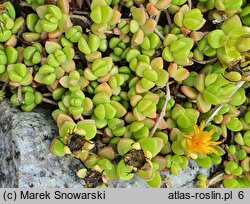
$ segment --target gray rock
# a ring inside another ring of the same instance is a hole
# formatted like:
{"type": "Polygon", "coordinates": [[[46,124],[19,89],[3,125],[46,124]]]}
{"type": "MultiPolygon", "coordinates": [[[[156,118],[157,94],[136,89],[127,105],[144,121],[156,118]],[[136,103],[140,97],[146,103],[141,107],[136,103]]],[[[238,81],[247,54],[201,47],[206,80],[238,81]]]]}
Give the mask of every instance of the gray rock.
{"type": "MultiPolygon", "coordinates": [[[[188,167],[180,172],[178,176],[174,176],[169,172],[161,172],[162,177],[165,178],[165,182],[167,183],[168,187],[177,188],[196,188],[196,179],[197,175],[202,173],[206,175],[208,177],[212,175],[212,174],[216,172],[216,166],[212,166],[211,168],[207,169],[202,168],[197,165],[194,160],[190,160],[188,167]]],[[[113,181],[109,183],[109,187],[114,188],[147,188],[149,187],[145,181],[137,177],[135,177],[129,181],[113,181]]]]}
{"type": "Polygon", "coordinates": [[[169,180],[171,187],[175,188],[186,187],[184,188],[190,187],[188,188],[193,188],[197,187],[196,184],[196,179],[198,174],[204,174],[208,177],[212,176],[216,171],[217,170],[217,166],[215,165],[207,169],[198,166],[194,160],[190,160],[188,167],[180,172],[181,173],[177,176],[172,175],[170,172],[165,173],[164,176],[169,180]]]}
{"type": "Polygon", "coordinates": [[[10,105],[9,101],[5,100],[0,103],[0,183],[0,188],[15,187],[23,188],[30,187],[49,187],[53,188],[78,187],[82,187],[82,185],[77,177],[76,178],[75,172],[77,168],[81,167],[81,163],[77,160],[69,156],[61,158],[51,154],[48,149],[51,140],[56,134],[57,130],[52,118],[50,112],[43,109],[36,109],[30,113],[22,112],[18,109],[10,105]]]}
{"type": "MultiPolygon", "coordinates": [[[[5,100],[0,103],[0,188],[7,187],[48,187],[53,188],[57,187],[61,188],[70,187],[82,187],[80,181],[75,175],[75,170],[81,167],[81,163],[77,160],[69,156],[60,158],[51,154],[48,149],[51,140],[57,133],[57,128],[53,121],[50,111],[37,108],[31,112],[23,112],[16,108],[10,105],[9,101],[5,100]]],[[[168,172],[162,172],[163,177],[165,177],[167,182],[170,186],[175,188],[182,187],[195,187],[195,179],[199,173],[203,173],[208,176],[209,176],[216,171],[215,167],[208,169],[200,168],[194,161],[190,161],[188,168],[184,169],[177,177],[168,172]]],[[[148,187],[145,181],[137,177],[136,177],[128,181],[114,181],[109,183],[109,188],[148,188],[148,187]]]]}

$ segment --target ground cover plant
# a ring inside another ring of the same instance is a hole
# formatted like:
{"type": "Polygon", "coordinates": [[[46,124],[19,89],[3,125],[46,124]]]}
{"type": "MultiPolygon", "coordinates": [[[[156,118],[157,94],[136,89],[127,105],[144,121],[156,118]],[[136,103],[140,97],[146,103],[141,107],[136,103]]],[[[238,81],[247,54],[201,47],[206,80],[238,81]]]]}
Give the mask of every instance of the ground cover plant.
{"type": "Polygon", "coordinates": [[[58,135],[52,140],[49,148],[52,153],[61,157],[69,155],[82,161],[82,168],[69,171],[75,171],[78,177],[84,181],[86,187],[106,187],[111,180],[131,180],[135,175],[145,180],[150,187],[163,187],[165,183],[161,175],[161,171],[169,171],[177,177],[179,172],[187,167],[190,160],[194,160],[201,168],[209,168],[213,165],[218,165],[218,172],[209,178],[201,174],[197,176],[197,187],[224,187],[229,188],[250,187],[250,101],[249,97],[250,77],[250,5],[244,0],[119,0],[27,0],[1,1],[0,8],[0,98],[9,97],[13,105],[20,107],[22,111],[31,111],[40,103],[49,103],[54,109],[52,116],[58,128],[58,135]]]}

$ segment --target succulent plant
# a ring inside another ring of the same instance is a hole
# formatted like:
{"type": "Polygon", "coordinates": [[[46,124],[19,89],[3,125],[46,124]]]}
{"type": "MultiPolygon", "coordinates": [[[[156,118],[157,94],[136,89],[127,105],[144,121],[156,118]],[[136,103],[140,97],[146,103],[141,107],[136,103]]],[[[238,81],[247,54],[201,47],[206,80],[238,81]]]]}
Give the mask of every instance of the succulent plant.
{"type": "Polygon", "coordinates": [[[35,91],[32,87],[28,86],[24,86],[21,88],[20,97],[18,93],[14,93],[10,99],[13,105],[17,106],[21,106],[21,109],[24,111],[29,111],[33,110],[36,106],[42,102],[43,97],[41,93],[37,91],[35,91]]]}
{"type": "Polygon", "coordinates": [[[26,47],[23,51],[24,63],[28,66],[32,66],[32,65],[40,63],[42,58],[42,45],[39,43],[35,43],[31,46],[26,47]]]}
{"type": "Polygon", "coordinates": [[[109,44],[109,48],[110,48],[114,51],[110,54],[110,58],[111,56],[114,62],[119,61],[122,59],[125,59],[126,55],[127,50],[128,52],[127,45],[128,47],[127,43],[124,43],[121,38],[116,37],[114,37],[110,39],[109,44]]]}
{"type": "Polygon", "coordinates": [[[4,73],[6,69],[8,64],[15,64],[17,62],[18,56],[18,52],[15,48],[11,46],[7,46],[6,48],[0,49],[0,60],[1,58],[0,67],[0,74],[4,73]]]}
{"type": "Polygon", "coordinates": [[[56,79],[56,68],[54,68],[54,67],[47,64],[45,64],[41,66],[35,76],[34,79],[36,82],[41,83],[48,85],[50,85],[54,83],[56,79]]]}
{"type": "Polygon", "coordinates": [[[34,8],[40,5],[44,4],[45,0],[24,0],[34,8]]]}
{"type": "Polygon", "coordinates": [[[196,8],[194,9],[190,9],[187,5],[183,5],[175,15],[174,17],[174,21],[176,25],[180,27],[184,27],[190,30],[198,30],[202,28],[206,21],[203,17],[203,16],[200,10],[196,8]]]}
{"type": "Polygon", "coordinates": [[[101,35],[102,34],[107,30],[109,25],[113,25],[117,24],[120,19],[121,15],[121,13],[120,12],[116,10],[111,8],[105,1],[106,0],[93,0],[91,4],[91,10],[90,17],[93,22],[94,22],[91,27],[92,32],[97,35],[101,35]]]}
{"type": "Polygon", "coordinates": [[[249,4],[245,6],[240,13],[240,17],[244,25],[249,26],[250,24],[249,19],[250,9],[250,5],[249,4]]]}
{"type": "Polygon", "coordinates": [[[92,81],[102,78],[106,76],[108,76],[108,74],[112,68],[113,66],[113,62],[111,57],[107,57],[100,59],[96,59],[93,63],[91,67],[86,68],[84,71],[84,77],[88,80],[92,81]]]}
{"type": "Polygon", "coordinates": [[[76,40],[78,43],[78,47],[81,52],[85,54],[85,58],[89,61],[92,62],[97,59],[100,59],[102,56],[100,51],[96,51],[99,49],[103,49],[101,50],[104,51],[106,50],[102,48],[103,43],[105,43],[105,38],[103,39],[99,38],[101,37],[94,34],[90,34],[86,40],[84,36],[82,36],[77,40],[76,40]]]}
{"type": "Polygon", "coordinates": [[[163,0],[158,0],[156,1],[149,1],[149,2],[146,7],[147,7],[147,9],[148,13],[154,15],[158,15],[160,11],[167,9],[172,1],[168,0],[167,1],[163,0]]]}
{"type": "Polygon", "coordinates": [[[22,85],[26,86],[31,84],[33,79],[31,72],[28,69],[24,64],[20,63],[15,63],[17,64],[12,64],[8,65],[7,70],[8,76],[11,82],[16,83],[17,87],[18,85],[22,85]]]}
{"type": "Polygon", "coordinates": [[[64,88],[68,88],[69,90],[69,91],[73,92],[79,90],[80,90],[83,85],[83,83],[82,83],[84,79],[83,80],[83,76],[80,75],[78,71],[74,70],[70,72],[69,75],[63,76],[59,81],[59,82],[64,88]]]}
{"type": "Polygon", "coordinates": [[[223,0],[216,0],[215,2],[215,6],[217,10],[221,11],[225,11],[230,12],[232,10],[236,10],[240,8],[242,4],[242,0],[237,1],[235,0],[230,1],[230,2],[223,0]]]}
{"type": "Polygon", "coordinates": [[[197,120],[199,116],[199,112],[193,109],[189,108],[186,109],[181,106],[176,104],[174,108],[172,109],[171,116],[176,122],[178,127],[185,132],[189,132],[192,131],[193,127],[197,122],[197,120]]]}
{"type": "Polygon", "coordinates": [[[43,5],[38,7],[37,6],[36,11],[40,21],[39,24],[40,22],[41,29],[47,32],[52,32],[56,30],[59,25],[60,21],[63,19],[63,15],[61,11],[57,6],[53,5],[43,5]]]}
{"type": "Polygon", "coordinates": [[[178,64],[183,66],[190,65],[191,63],[190,59],[188,58],[192,55],[191,50],[193,46],[193,42],[194,43],[192,38],[185,38],[184,36],[180,36],[179,39],[177,36],[173,34],[169,34],[165,36],[164,41],[164,47],[165,47],[162,52],[162,57],[165,61],[170,62],[174,62],[178,64]]]}
{"type": "Polygon", "coordinates": [[[57,122],[57,125],[59,129],[59,133],[60,137],[65,137],[72,134],[77,134],[84,137],[84,139],[89,140],[90,140],[94,137],[95,137],[97,129],[96,130],[95,121],[93,120],[88,120],[80,121],[77,123],[75,123],[73,119],[69,116],[63,113],[59,113],[55,118],[57,122]]]}
{"type": "Polygon", "coordinates": [[[59,107],[62,111],[66,113],[70,113],[74,118],[75,119],[79,119],[84,112],[88,112],[89,111],[93,108],[93,104],[91,100],[89,98],[85,98],[85,97],[84,93],[80,90],[74,90],[73,92],[69,92],[62,96],[62,101],[61,101],[58,103],[59,107]]]}
{"type": "Polygon", "coordinates": [[[224,22],[221,27],[221,31],[215,31],[217,30],[212,31],[210,35],[213,40],[215,39],[215,35],[219,41],[223,42],[222,38],[223,39],[225,39],[223,45],[217,44],[218,45],[213,44],[210,45],[214,47],[218,47],[217,54],[218,58],[222,64],[229,64],[233,62],[234,60],[238,60],[242,57],[240,53],[245,51],[249,49],[247,44],[242,44],[244,40],[245,41],[247,42],[247,32],[246,28],[242,26],[242,24],[238,15],[233,15],[224,22]],[[226,35],[223,34],[226,33],[226,35]]]}
{"type": "Polygon", "coordinates": [[[1,31],[2,31],[0,34],[0,43],[5,42],[9,40],[12,34],[12,29],[13,29],[15,25],[16,13],[15,9],[11,2],[4,2],[1,6],[4,8],[2,9],[1,10],[0,15],[1,31]]]}
{"type": "Polygon", "coordinates": [[[176,176],[189,165],[189,161],[194,160],[200,168],[209,168],[213,165],[219,165],[218,174],[211,178],[201,174],[197,176],[196,185],[201,188],[214,187],[221,183],[225,188],[240,187],[250,187],[249,171],[250,167],[250,148],[249,67],[250,60],[249,5],[246,1],[208,0],[191,1],[183,0],[125,0],[121,2],[117,0],[94,0],[81,11],[77,10],[79,5],[71,4],[67,1],[27,0],[19,5],[6,1],[0,5],[0,99],[11,96],[10,101],[24,111],[31,111],[41,102],[55,105],[52,115],[58,127],[58,135],[52,140],[49,148],[52,153],[58,156],[71,156],[81,161],[82,166],[74,170],[79,178],[84,180],[86,187],[107,187],[110,180],[129,180],[137,176],[146,181],[148,186],[156,188],[163,187],[162,172],[167,171],[176,176]],[[23,3],[31,8],[22,10],[23,3]],[[21,9],[22,17],[17,10],[21,9]]]}
{"type": "Polygon", "coordinates": [[[168,155],[165,157],[166,161],[166,167],[170,169],[171,173],[176,176],[180,173],[181,170],[186,168],[188,164],[188,159],[186,157],[178,155],[168,155]]]}
{"type": "Polygon", "coordinates": [[[163,144],[161,138],[141,138],[138,142],[134,142],[132,139],[124,138],[119,140],[117,146],[119,154],[124,155],[124,159],[120,160],[117,167],[117,173],[118,177],[122,180],[129,180],[136,175],[147,180],[148,184],[154,187],[160,187],[161,183],[161,179],[157,171],[159,167],[156,163],[150,161],[151,158],[157,155],[161,148],[163,144]]]}
{"type": "Polygon", "coordinates": [[[75,53],[73,48],[69,47],[63,47],[63,49],[59,43],[47,41],[45,45],[45,49],[48,54],[47,60],[46,60],[48,65],[55,67],[57,67],[66,63],[67,62],[72,60],[74,56],[75,53]]]}
{"type": "Polygon", "coordinates": [[[207,184],[207,179],[206,175],[202,174],[200,174],[197,176],[197,180],[196,184],[198,187],[199,188],[206,188],[207,184]]]}

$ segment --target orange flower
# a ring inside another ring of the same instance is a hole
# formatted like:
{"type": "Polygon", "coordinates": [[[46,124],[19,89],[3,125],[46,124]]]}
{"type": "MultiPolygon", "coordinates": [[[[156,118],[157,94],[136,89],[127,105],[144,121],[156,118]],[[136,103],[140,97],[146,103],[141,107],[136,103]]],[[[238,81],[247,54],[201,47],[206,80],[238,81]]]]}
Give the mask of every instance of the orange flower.
{"type": "Polygon", "coordinates": [[[219,154],[217,150],[211,146],[214,146],[220,144],[221,142],[210,141],[212,136],[215,132],[213,129],[208,132],[207,131],[203,131],[205,123],[206,122],[202,121],[199,128],[196,124],[194,127],[194,132],[192,135],[186,136],[186,147],[188,152],[188,156],[189,156],[194,159],[197,159],[199,153],[200,154],[208,154],[212,153],[219,154]]]}

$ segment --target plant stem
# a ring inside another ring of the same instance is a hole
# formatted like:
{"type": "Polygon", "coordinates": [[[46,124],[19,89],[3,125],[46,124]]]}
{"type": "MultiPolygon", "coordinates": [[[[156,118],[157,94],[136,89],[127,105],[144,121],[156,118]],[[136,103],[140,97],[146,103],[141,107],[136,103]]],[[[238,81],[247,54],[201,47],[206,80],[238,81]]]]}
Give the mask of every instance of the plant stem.
{"type": "Polygon", "coordinates": [[[51,105],[56,105],[57,107],[58,103],[49,99],[45,98],[43,98],[42,101],[46,103],[53,104],[51,105]]]}
{"type": "Polygon", "coordinates": [[[103,135],[103,132],[99,130],[97,130],[97,134],[103,135]]]}
{"type": "Polygon", "coordinates": [[[122,3],[118,4],[119,5],[114,6],[114,9],[118,10],[120,13],[124,4],[123,0],[122,3]]]}
{"type": "Polygon", "coordinates": [[[79,56],[79,55],[75,54],[73,58],[73,59],[78,60],[82,58],[79,56]]]}
{"type": "Polygon", "coordinates": [[[144,9],[145,13],[146,13],[146,17],[149,18],[149,16],[143,4],[139,4],[139,7],[143,9],[144,9]]]}
{"type": "Polygon", "coordinates": [[[153,128],[150,133],[150,137],[152,137],[157,129],[162,119],[164,118],[166,109],[167,107],[168,102],[171,98],[169,84],[168,82],[166,85],[166,90],[165,101],[163,107],[159,116],[153,128]]]}
{"type": "Polygon", "coordinates": [[[191,10],[192,8],[192,0],[188,0],[188,5],[191,10]]]}
{"type": "Polygon", "coordinates": [[[22,1],[18,4],[22,7],[28,7],[32,8],[32,6],[24,1],[22,1]]]}
{"type": "Polygon", "coordinates": [[[16,36],[18,40],[20,40],[23,44],[28,45],[32,45],[32,43],[28,42],[27,42],[23,39],[22,34],[25,30],[25,29],[26,28],[24,24],[19,30],[16,36]]]}
{"type": "Polygon", "coordinates": [[[89,17],[90,13],[86,11],[72,11],[73,16],[74,14],[79,15],[88,15],[89,17]]]}
{"type": "MultiPolygon", "coordinates": [[[[214,117],[220,110],[225,104],[221,104],[217,106],[213,111],[211,115],[207,118],[205,122],[205,126],[204,127],[208,126],[207,125],[214,117]]],[[[240,88],[242,87],[245,82],[246,81],[239,81],[235,86],[237,87],[230,93],[229,97],[232,97],[239,89],[240,88]]]]}
{"type": "Polygon", "coordinates": [[[223,180],[224,173],[221,173],[217,175],[210,179],[207,183],[207,188],[214,185],[220,181],[223,180]]]}
{"type": "Polygon", "coordinates": [[[229,94],[230,97],[234,95],[239,89],[240,88],[244,85],[245,81],[239,81],[235,86],[237,87],[232,91],[230,95],[229,94]]]}
{"type": "Polygon", "coordinates": [[[204,60],[200,61],[193,59],[191,60],[200,64],[206,64],[213,63],[217,61],[217,58],[216,57],[205,61],[204,60]]]}
{"type": "Polygon", "coordinates": [[[22,96],[21,87],[20,85],[17,89],[17,102],[20,103],[24,103],[22,96]]]}
{"type": "Polygon", "coordinates": [[[91,24],[90,20],[85,17],[86,16],[82,16],[71,14],[70,13],[69,17],[72,18],[78,19],[82,21],[90,26],[91,24]]]}
{"type": "Polygon", "coordinates": [[[172,21],[169,13],[168,10],[165,10],[165,12],[167,20],[169,26],[172,27],[172,21]]]}
{"type": "Polygon", "coordinates": [[[113,31],[109,30],[105,31],[106,34],[113,34],[113,31]]]}
{"type": "Polygon", "coordinates": [[[173,80],[168,83],[170,85],[175,83],[177,81],[173,80]]]}
{"type": "MultiPolygon", "coordinates": [[[[154,87],[151,91],[152,92],[154,92],[160,89],[163,89],[165,87],[163,86],[158,86],[154,87]]],[[[174,80],[168,83],[170,85],[176,82],[174,80]]]]}
{"type": "Polygon", "coordinates": [[[45,93],[43,94],[42,95],[42,96],[47,97],[53,96],[52,95],[52,93],[45,93]]]}
{"type": "Polygon", "coordinates": [[[156,27],[154,30],[154,32],[161,38],[159,39],[164,40],[164,37],[156,27]]]}
{"type": "Polygon", "coordinates": [[[158,24],[160,18],[161,12],[161,10],[155,18],[156,23],[158,24]]]}
{"type": "Polygon", "coordinates": [[[163,88],[164,87],[157,86],[155,87],[150,91],[154,93],[155,92],[158,90],[163,88]]]}
{"type": "MultiPolygon", "coordinates": [[[[164,40],[164,37],[156,27],[154,30],[154,32],[162,39],[160,40],[164,40]]],[[[149,16],[143,4],[138,5],[140,6],[140,8],[144,9],[145,14],[146,12],[146,17],[149,18],[149,16]]]]}
{"type": "Polygon", "coordinates": [[[8,83],[9,83],[9,80],[7,80],[3,85],[1,89],[1,91],[5,91],[6,88],[8,83]]]}

